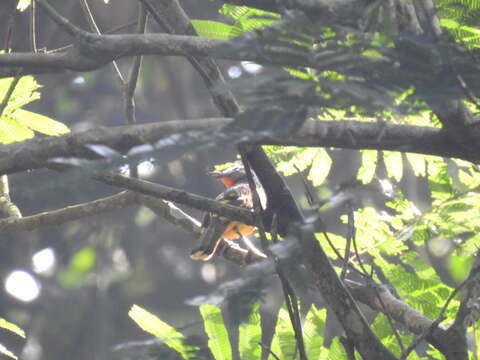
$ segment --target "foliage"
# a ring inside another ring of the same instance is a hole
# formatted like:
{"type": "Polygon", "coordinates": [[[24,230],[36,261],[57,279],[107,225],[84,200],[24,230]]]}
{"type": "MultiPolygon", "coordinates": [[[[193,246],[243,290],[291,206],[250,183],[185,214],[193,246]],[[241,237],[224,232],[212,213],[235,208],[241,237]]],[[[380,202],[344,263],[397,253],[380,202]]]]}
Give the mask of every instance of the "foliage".
{"type": "MultiPolygon", "coordinates": [[[[239,325],[239,338],[238,349],[241,360],[256,360],[261,358],[262,346],[269,349],[269,359],[274,359],[274,355],[282,359],[295,358],[296,350],[295,336],[291,326],[288,314],[284,307],[281,308],[277,317],[277,323],[270,348],[261,342],[262,336],[262,330],[260,318],[260,304],[258,303],[252,307],[251,312],[245,322],[239,325]]],[[[147,311],[134,304],[128,315],[145,331],[163,340],[164,344],[179,353],[183,359],[191,359],[191,349],[185,343],[186,337],[175,329],[147,311]]],[[[303,326],[303,330],[306,341],[307,356],[312,359],[338,359],[345,355],[337,339],[328,349],[323,346],[323,339],[320,335],[323,331],[325,326],[326,310],[318,310],[313,304],[307,314],[303,326]]],[[[215,360],[232,359],[232,349],[224,321],[221,314],[221,309],[216,306],[206,304],[199,307],[203,320],[204,327],[209,339],[208,346],[215,360]]]]}
{"type": "Polygon", "coordinates": [[[280,18],[279,14],[264,11],[243,6],[239,6],[224,4],[218,12],[228,17],[233,24],[231,26],[221,22],[202,20],[192,20],[192,24],[199,36],[210,38],[215,38],[225,40],[231,39],[239,36],[247,31],[251,31],[263,28],[266,26],[270,25],[280,18]]]}
{"type": "MultiPolygon", "coordinates": [[[[0,142],[5,144],[18,141],[22,141],[33,138],[36,132],[48,135],[60,135],[68,133],[69,129],[63,124],[40,114],[22,109],[22,107],[40,98],[40,94],[37,90],[41,87],[32,76],[25,76],[20,78],[4,109],[0,118],[0,142]]],[[[0,80],[0,99],[4,99],[14,79],[12,78],[4,78],[0,80]]]]}
{"type": "MultiPolygon", "coordinates": [[[[334,19],[323,19],[320,26],[297,14],[256,27],[255,35],[235,38],[239,51],[256,49],[261,53],[264,45],[275,45],[287,48],[299,57],[315,57],[320,63],[316,69],[293,67],[287,69],[289,75],[256,75],[254,89],[247,80],[233,81],[232,89],[252,100],[256,121],[265,123],[268,116],[257,115],[270,106],[288,109],[301,106],[315,107],[316,113],[311,118],[324,121],[331,120],[383,121],[391,123],[438,127],[439,123],[427,104],[449,98],[463,98],[465,93],[454,76],[466,79],[471,92],[479,94],[478,81],[474,74],[471,50],[476,48],[480,39],[477,14],[480,5],[478,1],[446,1],[438,1],[440,24],[449,31],[455,41],[446,37],[437,43],[401,31],[383,28],[385,23],[378,24],[378,32],[348,31],[334,19]],[[402,64],[402,69],[394,68],[398,63],[402,64]]],[[[398,297],[430,319],[439,317],[452,288],[468,277],[479,243],[480,215],[480,167],[466,162],[416,154],[370,150],[362,150],[355,176],[359,183],[355,189],[339,189],[337,194],[344,194],[343,202],[354,201],[355,256],[353,261],[379,282],[388,282],[398,297]],[[408,177],[426,185],[430,205],[419,204],[409,197],[402,185],[408,177]],[[358,196],[362,189],[370,189],[373,185],[384,194],[385,205],[382,210],[364,203],[358,196]]],[[[314,187],[329,185],[329,172],[336,169],[328,149],[276,146],[263,146],[279,171],[288,176],[304,171],[314,187]]],[[[297,348],[286,310],[280,310],[271,349],[282,358],[293,358],[297,348]]],[[[393,333],[392,324],[385,316],[376,316],[372,326],[379,339],[398,356],[402,350],[393,333]]],[[[320,232],[316,236],[332,257],[346,252],[347,238],[338,234],[327,234],[333,241],[335,252],[326,241],[324,233],[320,232]]],[[[446,323],[453,323],[460,298],[457,294],[445,311],[446,323]]],[[[317,341],[324,338],[308,337],[307,333],[323,334],[323,327],[319,326],[313,331],[304,325],[305,338],[317,341]]],[[[319,200],[326,210],[333,197],[331,190],[327,197],[319,200]]],[[[399,338],[408,345],[413,339],[412,335],[400,332],[399,338]]],[[[236,27],[242,29],[242,17],[234,19],[236,27]]],[[[223,38],[232,38],[232,26],[223,38]]],[[[420,358],[418,354],[412,353],[408,359],[420,358]]],[[[347,215],[340,217],[347,227],[347,215]]],[[[365,23],[377,20],[364,17],[365,23]]]]}
{"type": "Polygon", "coordinates": [[[183,343],[185,336],[174,328],[155,316],[137,305],[134,305],[129,312],[129,316],[145,331],[159,338],[169,347],[178,352],[185,360],[190,358],[189,352],[191,350],[183,343]]]}
{"type": "MultiPolygon", "coordinates": [[[[16,325],[2,318],[0,318],[0,328],[2,328],[14,333],[19,336],[23,338],[25,338],[25,332],[20,328],[16,325]]],[[[0,354],[2,354],[10,358],[14,359],[18,359],[18,357],[10,351],[4,346],[0,342],[0,354]]]]}

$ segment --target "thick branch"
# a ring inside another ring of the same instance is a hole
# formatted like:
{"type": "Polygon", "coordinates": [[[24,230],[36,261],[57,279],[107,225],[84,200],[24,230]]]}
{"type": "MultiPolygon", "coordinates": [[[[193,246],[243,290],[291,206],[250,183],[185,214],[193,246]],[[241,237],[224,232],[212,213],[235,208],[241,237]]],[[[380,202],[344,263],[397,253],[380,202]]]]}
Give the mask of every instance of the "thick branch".
{"type": "MultiPolygon", "coordinates": [[[[479,161],[478,141],[472,144],[465,142],[460,145],[445,131],[435,128],[404,125],[396,125],[348,121],[307,121],[297,134],[289,136],[281,135],[251,135],[252,142],[259,144],[279,144],[284,145],[333,147],[353,149],[372,149],[410,152],[464,159],[470,161],[479,161]]],[[[74,157],[85,159],[98,159],[99,155],[88,149],[87,145],[100,144],[110,147],[120,152],[126,152],[133,147],[148,143],[152,143],[175,134],[203,130],[208,134],[217,134],[223,126],[231,122],[229,118],[214,118],[210,119],[186,120],[128,126],[123,126],[107,128],[101,127],[82,132],[69,134],[62,136],[37,139],[6,145],[0,145],[0,173],[5,174],[46,167],[53,158],[61,157],[65,158],[74,157]]]]}
{"type": "Polygon", "coordinates": [[[65,52],[57,53],[13,53],[0,55],[0,77],[19,75],[49,73],[58,73],[66,70],[77,71],[93,71],[114,60],[126,57],[142,55],[193,56],[202,57],[213,57],[224,59],[242,61],[253,61],[258,63],[288,66],[304,66],[315,67],[315,61],[299,54],[292,54],[290,50],[279,47],[267,46],[262,49],[262,53],[253,51],[243,51],[239,53],[233,44],[228,41],[190,36],[163,34],[135,34],[113,35],[98,35],[87,33],[88,35],[65,52]]]}
{"type": "Polygon", "coordinates": [[[51,158],[62,157],[75,157],[89,159],[97,159],[98,155],[85,146],[91,144],[102,144],[110,147],[120,152],[125,152],[135,146],[151,143],[174,134],[187,131],[204,130],[214,131],[229,123],[231,119],[219,118],[214,119],[192,120],[186,120],[129,126],[109,127],[100,127],[78,133],[73,133],[62,136],[40,138],[8,145],[0,145],[0,174],[9,173],[45,167],[51,158]]]}

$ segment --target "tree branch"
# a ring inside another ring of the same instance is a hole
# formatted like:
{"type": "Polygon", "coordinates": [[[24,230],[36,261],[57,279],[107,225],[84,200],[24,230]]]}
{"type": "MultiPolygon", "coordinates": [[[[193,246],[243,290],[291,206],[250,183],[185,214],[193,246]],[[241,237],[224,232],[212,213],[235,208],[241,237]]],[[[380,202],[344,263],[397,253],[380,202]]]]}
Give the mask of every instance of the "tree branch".
{"type": "MultiPolygon", "coordinates": [[[[202,78],[214,102],[223,116],[233,117],[239,110],[238,104],[232,93],[228,90],[220,92],[215,89],[215,86],[224,85],[225,81],[216,61],[209,57],[201,58],[202,57],[187,56],[188,60],[202,78]]],[[[145,5],[159,25],[171,34],[197,36],[197,34],[184,10],[176,0],[156,1],[154,7],[149,0],[138,0],[145,5]]]]}
{"type": "MultiPolygon", "coordinates": [[[[370,149],[399,151],[458,158],[470,161],[480,161],[478,146],[480,139],[471,143],[464,141],[461,145],[445,131],[436,128],[405,125],[382,124],[351,121],[318,121],[308,120],[297,133],[289,136],[261,134],[252,131],[249,138],[253,143],[263,144],[324,147],[334,147],[350,149],[370,149]]],[[[125,153],[133,147],[156,142],[175,134],[187,133],[191,131],[205,131],[205,136],[220,136],[222,127],[233,120],[226,118],[212,118],[208,119],[170,121],[159,123],[112,127],[101,127],[77,133],[73,133],[57,137],[40,138],[6,145],[0,145],[0,175],[47,167],[54,158],[65,158],[98,159],[99,155],[87,147],[92,144],[101,144],[114,149],[121,153],[125,153]]],[[[246,140],[243,132],[240,140],[246,140]]]]}
{"type": "Polygon", "coordinates": [[[151,210],[157,215],[162,217],[171,223],[194,235],[198,236],[200,232],[200,222],[186,213],[170,202],[157,198],[140,194],[136,194],[136,199],[138,203],[149,208],[151,210]]]}
{"type": "Polygon", "coordinates": [[[384,313],[388,313],[390,317],[394,319],[403,325],[411,332],[418,335],[426,334],[425,339],[443,353],[448,360],[454,360],[467,359],[466,354],[466,342],[461,340],[459,336],[453,336],[450,329],[446,330],[438,326],[432,326],[434,322],[417,311],[391,294],[386,287],[377,284],[365,285],[346,280],[346,284],[355,298],[359,301],[367,305],[374,310],[384,313]]]}
{"type": "Polygon", "coordinates": [[[41,213],[34,215],[16,219],[11,218],[0,220],[0,232],[8,232],[29,231],[38,229],[43,227],[62,224],[66,222],[80,219],[86,217],[100,214],[105,212],[130,206],[135,203],[135,193],[124,191],[115,195],[89,202],[67,207],[60,209],[41,213]]]}
{"type": "Polygon", "coordinates": [[[0,55],[0,77],[7,77],[19,75],[50,73],[59,73],[67,70],[76,71],[93,71],[117,59],[141,55],[154,55],[212,57],[222,59],[242,61],[251,61],[263,64],[272,64],[286,66],[299,66],[316,67],[316,61],[300,54],[292,54],[291,50],[277,46],[264,46],[261,51],[245,50],[240,53],[233,43],[229,41],[180,35],[160,34],[97,35],[87,32],[88,35],[75,42],[74,46],[58,53],[12,53],[0,55]]]}

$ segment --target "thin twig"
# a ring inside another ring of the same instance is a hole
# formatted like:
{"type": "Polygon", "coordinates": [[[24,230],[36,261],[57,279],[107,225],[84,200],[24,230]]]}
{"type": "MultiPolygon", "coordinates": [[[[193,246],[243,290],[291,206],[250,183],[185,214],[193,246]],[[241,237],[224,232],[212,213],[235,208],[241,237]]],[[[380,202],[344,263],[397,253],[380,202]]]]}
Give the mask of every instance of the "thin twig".
{"type": "Polygon", "coordinates": [[[37,46],[36,31],[36,0],[31,0],[31,5],[29,10],[30,14],[30,24],[29,22],[30,28],[30,33],[29,31],[31,48],[34,53],[38,52],[37,46]]]}
{"type": "MultiPolygon", "coordinates": [[[[88,23],[92,31],[98,35],[102,35],[101,31],[96,22],[94,17],[87,0],[80,0],[80,3],[85,14],[88,23]]],[[[114,60],[113,59],[112,64],[119,79],[123,87],[124,85],[125,87],[125,80],[122,74],[116,61],[114,60]]]]}
{"type": "MultiPolygon", "coordinates": [[[[298,350],[299,350],[300,359],[307,359],[304,342],[300,315],[297,298],[293,288],[289,282],[282,268],[278,258],[274,255],[275,270],[277,273],[281,282],[282,290],[284,294],[285,302],[294,333],[298,350]]],[[[273,243],[278,243],[277,233],[278,217],[276,213],[275,213],[272,218],[271,234],[273,243]]]]}
{"type": "Polygon", "coordinates": [[[268,351],[270,355],[274,357],[275,359],[276,360],[282,360],[270,349],[271,348],[267,346],[260,342],[258,344],[264,349],[268,351]]]}
{"type": "Polygon", "coordinates": [[[346,207],[347,205],[348,218],[347,231],[345,251],[344,259],[344,263],[341,270],[340,279],[343,281],[345,278],[347,272],[350,255],[352,239],[353,239],[355,230],[354,218],[352,208],[351,201],[348,201],[346,207]]]}
{"type": "MultiPolygon", "coordinates": [[[[104,32],[104,35],[110,34],[114,34],[123,30],[129,27],[137,25],[137,20],[129,22],[129,23],[117,26],[104,32]]],[[[69,49],[73,47],[73,43],[69,45],[63,46],[58,48],[45,51],[46,54],[50,54],[62,52],[69,49]]]]}
{"type": "MultiPolygon", "coordinates": [[[[234,117],[239,111],[239,106],[233,94],[229,91],[217,92],[214,86],[225,85],[225,80],[215,60],[208,58],[203,59],[186,54],[187,59],[202,78],[215,104],[223,116],[234,117]]],[[[164,7],[168,7],[169,14],[167,15],[156,11],[149,0],[137,0],[143,3],[154,19],[167,33],[174,34],[197,35],[189,19],[181,7],[177,0],[168,0],[164,1],[164,7]]]]}
{"type": "MultiPolygon", "coordinates": [[[[352,241],[356,258],[357,258],[360,268],[364,275],[364,276],[369,277],[368,272],[367,273],[365,266],[364,268],[363,262],[360,257],[359,252],[357,245],[355,228],[354,219],[354,212],[352,204],[350,203],[349,216],[351,216],[352,225],[353,229],[351,236],[352,236],[352,241]]],[[[349,261],[347,258],[347,262],[349,261]]]]}
{"type": "Polygon", "coordinates": [[[36,0],[37,4],[45,11],[46,11],[50,18],[66,32],[73,37],[79,36],[77,37],[87,36],[89,33],[81,29],[72,24],[69,20],[58,13],[47,1],[43,0],[36,0]]]}
{"type": "Polygon", "coordinates": [[[3,114],[4,110],[5,110],[12,95],[21,77],[19,76],[15,76],[17,77],[14,77],[1,103],[0,104],[0,119],[3,114]]]}
{"type": "MultiPolygon", "coordinates": [[[[123,85],[123,91],[124,109],[126,124],[129,125],[136,123],[135,108],[135,101],[134,96],[142,62],[142,56],[136,56],[133,61],[126,81],[123,85]]],[[[143,5],[139,2],[138,7],[138,22],[137,33],[144,34],[146,29],[147,13],[143,5]]],[[[129,163],[130,176],[134,177],[138,177],[138,165],[133,163],[129,163]]]]}
{"type": "MultiPolygon", "coordinates": [[[[136,123],[135,110],[135,103],[134,96],[139,75],[143,56],[136,56],[133,61],[128,75],[127,80],[124,86],[124,103],[126,123],[128,124],[132,124],[136,123]]],[[[137,33],[144,33],[146,28],[147,13],[143,5],[139,2],[138,17],[138,24],[137,33]]]]}

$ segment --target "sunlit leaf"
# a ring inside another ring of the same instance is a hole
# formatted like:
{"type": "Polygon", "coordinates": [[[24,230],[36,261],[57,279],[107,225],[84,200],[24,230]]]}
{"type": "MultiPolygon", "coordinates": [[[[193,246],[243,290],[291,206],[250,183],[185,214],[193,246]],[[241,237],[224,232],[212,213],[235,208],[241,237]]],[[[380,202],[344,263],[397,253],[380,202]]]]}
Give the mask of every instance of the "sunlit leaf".
{"type": "Polygon", "coordinates": [[[394,178],[397,182],[401,181],[403,174],[403,166],[402,157],[400,152],[388,151],[384,151],[384,160],[387,172],[388,177],[394,178]]]}
{"type": "Polygon", "coordinates": [[[357,179],[361,181],[362,183],[366,184],[371,182],[374,176],[377,162],[377,150],[362,150],[361,153],[361,165],[358,171],[357,175],[357,179]]]}
{"type": "Polygon", "coordinates": [[[62,123],[40,114],[21,109],[17,109],[11,116],[17,119],[25,126],[37,132],[47,135],[56,136],[65,134],[70,132],[68,127],[62,123]]]}
{"type": "Polygon", "coordinates": [[[311,180],[314,186],[319,186],[324,182],[328,175],[332,164],[332,160],[326,150],[321,148],[316,151],[315,157],[313,159],[311,168],[309,172],[308,179],[311,180]]]}
{"type": "Polygon", "coordinates": [[[14,333],[23,338],[25,338],[25,332],[21,328],[14,324],[2,318],[0,318],[0,328],[3,328],[8,330],[14,333]]]}
{"type": "Polygon", "coordinates": [[[323,342],[326,314],[326,309],[318,310],[313,304],[307,314],[303,328],[305,347],[308,357],[314,359],[318,359],[321,353],[323,342]]]}
{"type": "Polygon", "coordinates": [[[14,142],[27,140],[34,137],[34,132],[28,128],[22,125],[20,121],[10,116],[3,116],[0,120],[0,142],[6,144],[14,142]]]}
{"type": "Polygon", "coordinates": [[[12,359],[13,359],[17,360],[18,358],[15,354],[8,350],[4,345],[0,343],[0,354],[2,354],[12,359]]]}
{"type": "Polygon", "coordinates": [[[240,324],[239,331],[239,341],[238,348],[239,346],[240,359],[245,360],[255,360],[260,359],[262,351],[260,344],[262,339],[262,331],[259,312],[260,304],[256,303],[253,307],[250,315],[247,322],[240,324]]]}
{"type": "Polygon", "coordinates": [[[189,359],[187,348],[184,344],[185,336],[174,328],[146,310],[137,305],[133,305],[128,314],[137,324],[141,328],[145,331],[155,336],[160,339],[168,346],[179,353],[184,359],[189,359]]]}
{"type": "Polygon", "coordinates": [[[228,40],[235,36],[233,30],[234,32],[234,26],[229,25],[219,22],[207,20],[190,20],[195,29],[198,35],[202,37],[218,39],[224,40],[228,40]]]}
{"type": "Polygon", "coordinates": [[[472,258],[464,256],[452,255],[449,260],[449,268],[451,276],[458,282],[464,281],[468,277],[473,261],[473,256],[472,258]]]}
{"type": "Polygon", "coordinates": [[[22,11],[26,10],[30,5],[31,4],[31,0],[19,0],[17,4],[17,10],[22,11]]]}
{"type": "Polygon", "coordinates": [[[426,176],[426,162],[424,156],[422,155],[411,153],[407,153],[406,155],[409,162],[416,177],[417,176],[426,176]]]}
{"type": "Polygon", "coordinates": [[[228,360],[232,359],[232,351],[228,335],[220,309],[214,305],[204,304],[199,307],[200,312],[204,321],[204,328],[209,338],[208,345],[211,351],[214,356],[215,360],[228,360]]]}
{"type": "MultiPolygon", "coordinates": [[[[277,321],[275,329],[275,334],[272,340],[271,347],[271,351],[275,354],[282,359],[293,359],[296,352],[296,342],[293,329],[290,320],[288,313],[284,306],[279,310],[277,317],[277,321]]],[[[268,358],[273,360],[273,357],[268,358]]]]}
{"type": "Polygon", "coordinates": [[[86,273],[92,269],[96,262],[96,254],[95,249],[90,246],[86,246],[74,255],[71,261],[71,268],[81,273],[86,273]]]}

